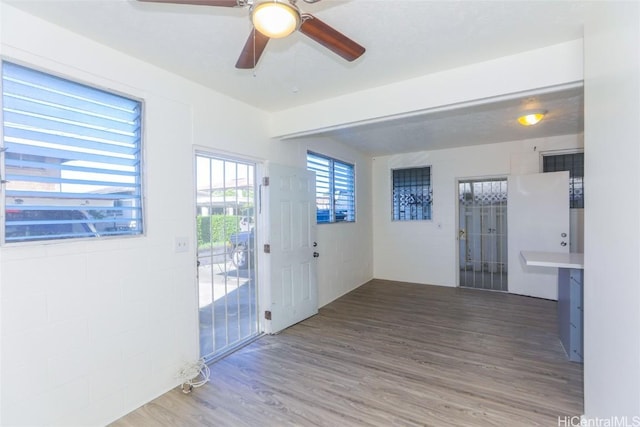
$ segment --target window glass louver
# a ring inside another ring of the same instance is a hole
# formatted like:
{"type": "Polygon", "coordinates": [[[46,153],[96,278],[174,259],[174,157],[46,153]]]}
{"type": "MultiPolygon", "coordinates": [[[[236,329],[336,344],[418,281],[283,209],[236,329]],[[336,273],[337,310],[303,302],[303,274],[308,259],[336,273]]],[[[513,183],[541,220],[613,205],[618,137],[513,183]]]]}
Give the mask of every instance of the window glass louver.
{"type": "Polygon", "coordinates": [[[70,238],[141,234],[143,230],[141,168],[141,102],[8,62],[2,62],[3,173],[5,210],[4,239],[6,243],[70,238]]]}

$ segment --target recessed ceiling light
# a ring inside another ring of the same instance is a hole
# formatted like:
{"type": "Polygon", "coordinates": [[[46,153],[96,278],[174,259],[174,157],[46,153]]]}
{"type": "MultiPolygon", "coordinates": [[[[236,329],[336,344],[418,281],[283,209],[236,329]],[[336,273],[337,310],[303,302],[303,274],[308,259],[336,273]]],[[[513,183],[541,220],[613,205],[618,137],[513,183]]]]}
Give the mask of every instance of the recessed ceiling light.
{"type": "Polygon", "coordinates": [[[538,110],[534,111],[529,111],[522,115],[517,119],[520,124],[524,126],[529,126],[534,125],[540,122],[543,118],[547,112],[546,110],[538,110]]]}

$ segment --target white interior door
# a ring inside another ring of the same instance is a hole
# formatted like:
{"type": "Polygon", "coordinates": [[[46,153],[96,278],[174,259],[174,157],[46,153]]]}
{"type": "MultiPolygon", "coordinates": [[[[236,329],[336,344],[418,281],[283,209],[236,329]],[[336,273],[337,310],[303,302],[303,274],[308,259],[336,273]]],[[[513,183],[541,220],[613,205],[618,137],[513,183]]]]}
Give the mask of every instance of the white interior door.
{"type": "Polygon", "coordinates": [[[316,208],[315,173],[307,170],[278,165],[269,164],[269,205],[270,231],[267,242],[270,246],[270,265],[271,333],[276,333],[317,313],[318,309],[318,297],[316,264],[314,256],[314,244],[316,240],[316,208]]]}
{"type": "Polygon", "coordinates": [[[517,175],[508,177],[508,274],[509,292],[542,298],[557,300],[557,269],[541,267],[530,267],[525,265],[520,255],[522,251],[569,252],[570,231],[569,218],[569,171],[526,175],[517,175]]]}

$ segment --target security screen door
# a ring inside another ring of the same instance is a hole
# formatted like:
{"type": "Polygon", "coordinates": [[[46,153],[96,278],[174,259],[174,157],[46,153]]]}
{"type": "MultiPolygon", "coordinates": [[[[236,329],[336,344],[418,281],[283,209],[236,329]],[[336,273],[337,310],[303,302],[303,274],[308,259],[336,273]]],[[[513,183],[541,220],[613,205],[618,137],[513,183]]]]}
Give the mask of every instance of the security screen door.
{"type": "Polygon", "coordinates": [[[207,361],[218,358],[256,336],[260,332],[257,311],[257,299],[255,249],[256,221],[255,164],[215,157],[204,153],[196,153],[196,181],[197,239],[200,353],[207,361]]]}
{"type": "Polygon", "coordinates": [[[460,267],[459,282],[460,287],[466,287],[500,291],[508,291],[507,271],[507,179],[486,179],[459,181],[459,263],[460,267]]]}

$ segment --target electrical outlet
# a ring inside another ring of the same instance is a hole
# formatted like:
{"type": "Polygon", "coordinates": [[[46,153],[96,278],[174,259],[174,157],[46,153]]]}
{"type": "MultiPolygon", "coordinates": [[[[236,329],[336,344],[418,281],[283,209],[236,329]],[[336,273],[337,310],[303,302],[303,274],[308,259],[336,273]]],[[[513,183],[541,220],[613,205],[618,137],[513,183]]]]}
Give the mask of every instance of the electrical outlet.
{"type": "Polygon", "coordinates": [[[189,241],[188,237],[176,237],[175,240],[175,252],[177,253],[184,252],[188,252],[189,250],[189,241]]]}

